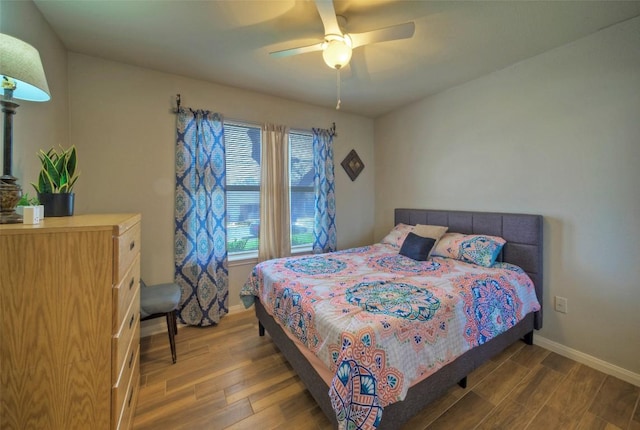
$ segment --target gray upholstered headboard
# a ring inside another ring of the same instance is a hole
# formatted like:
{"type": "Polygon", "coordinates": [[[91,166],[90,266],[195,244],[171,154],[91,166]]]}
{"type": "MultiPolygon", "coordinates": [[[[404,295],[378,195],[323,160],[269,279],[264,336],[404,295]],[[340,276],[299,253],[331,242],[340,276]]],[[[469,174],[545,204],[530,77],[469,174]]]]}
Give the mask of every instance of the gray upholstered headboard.
{"type": "MultiPolygon", "coordinates": [[[[502,252],[501,261],[515,264],[525,270],[534,283],[538,300],[542,306],[543,300],[543,290],[542,286],[543,272],[543,219],[541,215],[456,211],[420,209],[395,209],[395,224],[403,223],[411,225],[422,224],[449,226],[449,232],[455,232],[467,234],[483,234],[499,236],[505,239],[506,243],[502,252]]],[[[535,316],[535,329],[542,329],[542,308],[535,316]]]]}

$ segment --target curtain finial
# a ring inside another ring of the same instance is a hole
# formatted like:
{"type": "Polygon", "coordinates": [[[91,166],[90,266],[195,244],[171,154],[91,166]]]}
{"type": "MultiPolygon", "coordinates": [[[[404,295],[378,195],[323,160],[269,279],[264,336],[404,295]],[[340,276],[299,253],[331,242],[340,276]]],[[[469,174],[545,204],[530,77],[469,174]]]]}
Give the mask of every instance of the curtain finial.
{"type": "Polygon", "coordinates": [[[181,96],[178,92],[178,94],[176,94],[176,108],[175,108],[171,111],[176,114],[180,112],[181,108],[181,96]]]}

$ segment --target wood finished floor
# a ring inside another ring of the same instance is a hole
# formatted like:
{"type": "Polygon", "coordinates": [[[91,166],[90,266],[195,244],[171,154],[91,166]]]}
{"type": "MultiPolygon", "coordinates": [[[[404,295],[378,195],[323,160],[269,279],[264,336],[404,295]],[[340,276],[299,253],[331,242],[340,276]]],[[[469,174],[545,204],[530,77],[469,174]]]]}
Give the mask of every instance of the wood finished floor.
{"type": "MultiPolygon", "coordinates": [[[[185,327],[179,329],[177,340],[178,363],[172,366],[166,332],[141,339],[141,387],[134,422],[134,429],[331,429],[331,425],[292,369],[270,340],[268,334],[262,338],[257,335],[257,322],[252,310],[224,317],[219,326],[206,328],[185,327]]],[[[455,386],[404,426],[406,430],[433,429],[521,429],[640,430],[640,388],[539,347],[518,342],[468,376],[468,389],[455,386]]]]}

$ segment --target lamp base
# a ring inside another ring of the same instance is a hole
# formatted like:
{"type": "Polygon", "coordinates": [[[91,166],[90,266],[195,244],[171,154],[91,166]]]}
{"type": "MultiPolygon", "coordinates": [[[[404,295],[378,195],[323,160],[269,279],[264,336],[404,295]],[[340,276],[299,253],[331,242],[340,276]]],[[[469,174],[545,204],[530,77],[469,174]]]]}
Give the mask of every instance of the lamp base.
{"type": "Polygon", "coordinates": [[[22,189],[16,182],[18,179],[10,175],[3,175],[0,179],[0,224],[7,224],[22,223],[24,219],[14,211],[22,195],[22,189]]]}

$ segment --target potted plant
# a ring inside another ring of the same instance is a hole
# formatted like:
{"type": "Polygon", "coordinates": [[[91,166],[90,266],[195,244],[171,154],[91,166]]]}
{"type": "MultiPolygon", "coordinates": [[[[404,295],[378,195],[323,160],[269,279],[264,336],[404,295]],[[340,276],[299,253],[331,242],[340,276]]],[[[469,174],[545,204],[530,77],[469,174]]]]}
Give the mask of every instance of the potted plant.
{"type": "Polygon", "coordinates": [[[39,175],[37,184],[33,183],[32,184],[37,193],[40,203],[44,205],[44,215],[48,217],[69,216],[73,215],[74,207],[74,194],[72,191],[80,172],[77,171],[77,154],[75,146],[65,150],[62,146],[59,150],[52,148],[47,152],[40,150],[38,154],[42,168],[39,175]]]}
{"type": "Polygon", "coordinates": [[[44,206],[40,205],[39,201],[37,197],[32,197],[26,192],[20,199],[17,204],[16,212],[23,217],[23,223],[28,224],[36,224],[40,222],[44,217],[44,206]]]}
{"type": "Polygon", "coordinates": [[[29,193],[24,193],[20,199],[17,204],[17,207],[32,206],[37,206],[39,205],[39,201],[37,197],[33,197],[29,196],[29,193]]]}

